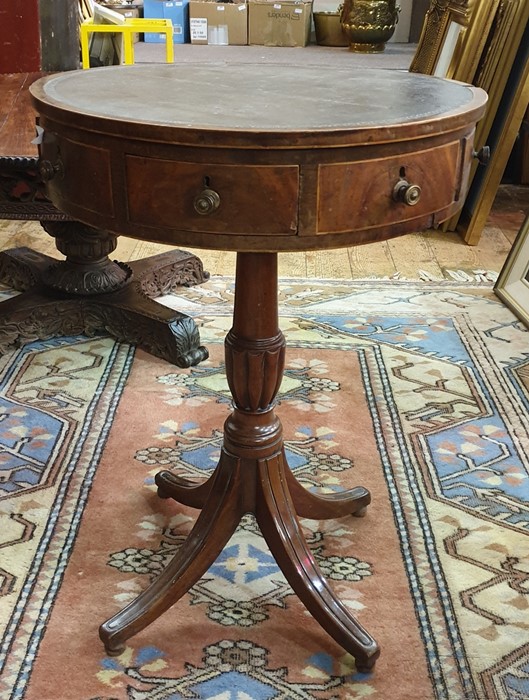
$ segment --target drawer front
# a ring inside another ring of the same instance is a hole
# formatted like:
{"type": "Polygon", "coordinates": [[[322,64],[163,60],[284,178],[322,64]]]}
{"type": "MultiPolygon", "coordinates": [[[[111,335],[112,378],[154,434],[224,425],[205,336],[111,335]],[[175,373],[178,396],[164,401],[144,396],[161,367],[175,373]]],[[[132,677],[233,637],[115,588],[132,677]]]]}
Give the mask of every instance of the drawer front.
{"type": "Polygon", "coordinates": [[[323,165],[318,168],[318,200],[317,233],[335,233],[365,229],[418,218],[442,210],[458,199],[461,185],[461,145],[460,140],[422,151],[380,159],[323,165]],[[394,187],[402,181],[421,187],[419,201],[411,206],[394,198],[394,187]]]}
{"type": "Polygon", "coordinates": [[[181,162],[128,155],[126,159],[127,198],[128,218],[131,223],[152,227],[211,233],[244,234],[269,234],[296,235],[298,225],[299,170],[297,166],[224,165],[181,162]],[[204,192],[212,192],[216,197],[209,195],[202,197],[204,192]],[[204,209],[204,213],[199,213],[196,207],[204,209]],[[209,208],[208,202],[215,202],[209,208]]]}
{"type": "Polygon", "coordinates": [[[103,148],[92,146],[66,139],[49,132],[40,148],[40,154],[41,160],[48,163],[53,167],[60,167],[60,172],[53,176],[47,184],[47,193],[61,208],[61,204],[75,203],[85,211],[98,215],[101,211],[107,216],[114,217],[115,209],[112,188],[111,162],[109,152],[103,148]]]}

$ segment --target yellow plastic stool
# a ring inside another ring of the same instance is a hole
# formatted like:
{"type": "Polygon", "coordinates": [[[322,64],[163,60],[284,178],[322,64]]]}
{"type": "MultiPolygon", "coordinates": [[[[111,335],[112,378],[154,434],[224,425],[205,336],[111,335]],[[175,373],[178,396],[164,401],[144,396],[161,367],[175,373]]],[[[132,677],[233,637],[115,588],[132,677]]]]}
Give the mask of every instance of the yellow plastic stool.
{"type": "Polygon", "coordinates": [[[119,33],[123,35],[124,55],[124,63],[131,66],[134,62],[133,34],[151,32],[165,34],[166,44],[166,63],[174,63],[173,28],[172,19],[125,18],[123,24],[94,24],[93,19],[85,19],[80,26],[81,51],[82,59],[82,69],[90,69],[89,42],[89,36],[93,33],[119,33]]]}

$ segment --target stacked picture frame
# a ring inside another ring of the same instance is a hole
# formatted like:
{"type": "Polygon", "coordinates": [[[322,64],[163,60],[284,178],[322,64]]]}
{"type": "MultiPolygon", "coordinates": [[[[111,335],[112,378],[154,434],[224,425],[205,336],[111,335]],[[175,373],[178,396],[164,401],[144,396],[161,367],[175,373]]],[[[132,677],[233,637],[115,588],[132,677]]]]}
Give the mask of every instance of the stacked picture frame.
{"type": "Polygon", "coordinates": [[[93,0],[79,0],[79,19],[80,23],[85,20],[91,18],[93,15],[93,0]]]}
{"type": "Polygon", "coordinates": [[[517,236],[505,264],[502,269],[494,287],[495,293],[529,329],[529,215],[528,215],[517,236]]]}
{"type": "MultiPolygon", "coordinates": [[[[481,10],[486,4],[477,4],[474,9],[475,0],[431,0],[430,6],[426,14],[417,49],[410,66],[410,71],[433,75],[469,82],[473,79],[486,37],[494,16],[485,11],[481,17],[481,10]]],[[[487,10],[491,9],[490,5],[497,5],[501,0],[491,0],[487,3],[487,10]]]]}
{"type": "Polygon", "coordinates": [[[484,169],[476,160],[471,169],[469,191],[461,212],[444,224],[443,230],[457,230],[470,246],[478,243],[518,133],[529,102],[529,2],[525,0],[431,0],[415,55],[410,66],[410,71],[450,78],[482,87],[489,95],[487,110],[476,131],[475,144],[476,152],[488,145],[491,153],[489,162],[484,169]]]}

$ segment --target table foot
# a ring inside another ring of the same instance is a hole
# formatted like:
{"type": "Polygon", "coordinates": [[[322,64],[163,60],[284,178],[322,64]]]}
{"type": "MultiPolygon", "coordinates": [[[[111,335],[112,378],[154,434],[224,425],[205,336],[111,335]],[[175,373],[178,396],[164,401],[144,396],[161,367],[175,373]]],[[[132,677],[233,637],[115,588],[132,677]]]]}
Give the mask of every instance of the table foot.
{"type": "Polygon", "coordinates": [[[123,652],[126,640],[146,627],[176,602],[201,578],[217,558],[235,530],[242,515],[239,505],[238,491],[240,484],[238,476],[239,470],[233,467],[232,462],[237,460],[223,453],[214,477],[214,484],[209,498],[186,540],[159,577],[130,604],[121,611],[100,626],[99,634],[109,655],[118,655],[123,652]]]}
{"type": "Polygon", "coordinates": [[[194,482],[183,477],[175,475],[171,472],[164,470],[156,474],[155,478],[155,482],[158,488],[158,496],[161,498],[171,498],[184,505],[199,509],[203,508],[211,490],[214,479],[214,475],[207,479],[200,482],[194,482]]]}
{"type": "MultiPolygon", "coordinates": [[[[299,517],[320,520],[337,518],[351,515],[362,517],[366,514],[371,498],[370,492],[365,487],[357,487],[332,494],[326,494],[320,495],[310,492],[298,482],[291,470],[287,467],[286,472],[289,491],[295,507],[296,512],[299,517]]],[[[155,482],[158,487],[158,494],[160,498],[171,498],[184,505],[196,508],[202,508],[210,492],[213,477],[202,481],[196,482],[174,474],[165,470],[158,473],[155,477],[155,482]]]]}
{"type": "Polygon", "coordinates": [[[299,523],[289,488],[292,481],[288,474],[290,470],[286,464],[284,452],[274,458],[261,461],[259,465],[259,492],[257,496],[257,521],[271,551],[287,580],[297,595],[320,625],[347,651],[354,656],[358,669],[367,670],[372,668],[380,653],[377,643],[357,621],[331,590],[306,542],[299,523]]]}
{"type": "Polygon", "coordinates": [[[316,494],[309,491],[298,482],[291,470],[288,467],[285,471],[289,490],[298,517],[320,520],[353,515],[360,517],[364,516],[371,499],[370,492],[363,487],[358,487],[331,494],[316,494]]]}
{"type": "Polygon", "coordinates": [[[126,265],[105,261],[105,265],[76,265],[34,252],[26,247],[0,252],[0,280],[23,293],[0,303],[0,353],[26,342],[67,335],[84,334],[90,336],[100,332],[107,332],[118,341],[133,344],[180,367],[190,367],[209,357],[207,349],[200,345],[199,331],[191,317],[155,302],[152,297],[171,291],[178,286],[195,284],[206,279],[199,258],[183,251],[174,251],[126,265]],[[80,293],[81,275],[87,286],[80,293]],[[116,275],[111,275],[110,269],[116,269],[116,275]],[[53,280],[57,281],[58,287],[53,286],[53,280]]]}

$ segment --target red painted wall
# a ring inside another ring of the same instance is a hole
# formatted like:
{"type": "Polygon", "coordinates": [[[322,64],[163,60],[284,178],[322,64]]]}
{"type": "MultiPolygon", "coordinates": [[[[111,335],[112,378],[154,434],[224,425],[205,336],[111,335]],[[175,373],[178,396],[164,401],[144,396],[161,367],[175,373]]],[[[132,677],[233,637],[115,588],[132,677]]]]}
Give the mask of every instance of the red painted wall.
{"type": "Polygon", "coordinates": [[[41,63],[39,5],[39,0],[0,0],[0,73],[13,73],[39,71],[41,63]]]}

